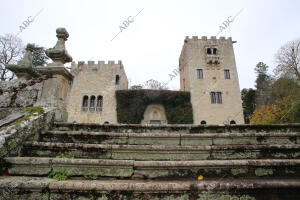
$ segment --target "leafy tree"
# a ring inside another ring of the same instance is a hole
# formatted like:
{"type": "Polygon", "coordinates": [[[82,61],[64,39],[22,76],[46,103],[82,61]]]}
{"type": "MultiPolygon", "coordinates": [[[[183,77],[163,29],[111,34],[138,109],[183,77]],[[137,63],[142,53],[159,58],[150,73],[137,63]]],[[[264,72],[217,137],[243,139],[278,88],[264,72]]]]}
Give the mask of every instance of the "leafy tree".
{"type": "Polygon", "coordinates": [[[4,36],[0,36],[0,80],[3,81],[7,80],[11,80],[13,79],[15,75],[5,67],[9,64],[16,64],[19,59],[21,58],[23,50],[24,50],[24,46],[21,39],[11,34],[7,34],[4,36]]]}
{"type": "Polygon", "coordinates": [[[274,82],[272,86],[272,98],[279,107],[282,112],[281,115],[280,119],[280,123],[293,123],[300,122],[300,85],[294,80],[287,77],[281,77],[274,82]]]}
{"type": "Polygon", "coordinates": [[[289,75],[295,76],[300,82],[300,40],[296,40],[286,44],[280,48],[275,56],[277,65],[274,71],[276,75],[280,75],[280,76],[288,74],[289,75]]]}
{"type": "Polygon", "coordinates": [[[143,89],[143,86],[141,85],[133,85],[129,88],[133,90],[138,90],[143,89]]]}
{"type": "Polygon", "coordinates": [[[146,89],[159,90],[166,90],[169,88],[165,85],[167,84],[165,84],[153,79],[149,79],[151,80],[146,81],[144,85],[145,90],[146,89]]]}
{"type": "Polygon", "coordinates": [[[281,122],[279,123],[299,123],[300,121],[300,96],[298,95],[289,95],[277,101],[277,104],[281,111],[280,117],[279,121],[281,122]]]}
{"type": "Polygon", "coordinates": [[[280,119],[281,115],[281,111],[279,107],[273,104],[269,105],[264,105],[257,109],[255,111],[251,117],[250,122],[250,124],[261,124],[265,125],[270,124],[277,124],[280,119]]]}
{"type": "Polygon", "coordinates": [[[245,123],[250,123],[250,118],[254,111],[256,106],[255,101],[256,94],[255,96],[256,91],[254,89],[250,88],[248,89],[244,88],[241,92],[241,95],[243,103],[242,102],[244,117],[245,123]]]}
{"type": "Polygon", "coordinates": [[[261,62],[260,62],[256,65],[255,70],[256,74],[257,73],[256,83],[255,88],[256,86],[256,107],[258,108],[263,105],[267,105],[272,103],[271,98],[271,89],[272,79],[270,75],[268,73],[268,68],[269,68],[265,63],[261,62]]]}
{"type": "Polygon", "coordinates": [[[49,59],[48,55],[47,57],[45,53],[45,48],[43,47],[35,46],[35,47],[32,54],[32,62],[34,66],[42,66],[46,64],[47,64],[47,60],[49,59]]]}
{"type": "Polygon", "coordinates": [[[275,102],[276,101],[283,99],[285,97],[292,95],[300,96],[300,86],[296,81],[291,79],[287,77],[281,77],[275,81],[274,82],[272,85],[272,100],[273,98],[275,102]]]}

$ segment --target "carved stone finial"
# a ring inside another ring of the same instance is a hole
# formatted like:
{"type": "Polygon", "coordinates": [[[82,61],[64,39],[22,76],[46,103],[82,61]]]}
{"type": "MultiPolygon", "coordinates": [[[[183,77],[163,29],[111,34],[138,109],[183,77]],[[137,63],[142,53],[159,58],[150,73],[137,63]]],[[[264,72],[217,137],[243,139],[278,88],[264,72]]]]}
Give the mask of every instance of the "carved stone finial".
{"type": "Polygon", "coordinates": [[[61,66],[64,64],[72,61],[72,58],[68,53],[65,47],[65,42],[69,36],[69,35],[66,29],[64,28],[57,28],[56,31],[57,35],[55,36],[59,39],[58,40],[55,46],[46,50],[46,55],[52,59],[53,61],[54,62],[48,65],[55,66],[61,66]]]}
{"type": "Polygon", "coordinates": [[[32,53],[35,47],[35,45],[33,44],[27,44],[26,48],[25,49],[26,51],[23,58],[15,65],[8,65],[7,68],[8,69],[15,73],[19,79],[23,80],[27,80],[33,77],[38,77],[39,75],[35,70],[33,65],[32,62],[32,53]]]}
{"type": "Polygon", "coordinates": [[[32,53],[35,47],[34,44],[27,44],[27,45],[25,49],[26,51],[24,57],[17,63],[17,67],[22,68],[33,68],[32,59],[32,53]]]}

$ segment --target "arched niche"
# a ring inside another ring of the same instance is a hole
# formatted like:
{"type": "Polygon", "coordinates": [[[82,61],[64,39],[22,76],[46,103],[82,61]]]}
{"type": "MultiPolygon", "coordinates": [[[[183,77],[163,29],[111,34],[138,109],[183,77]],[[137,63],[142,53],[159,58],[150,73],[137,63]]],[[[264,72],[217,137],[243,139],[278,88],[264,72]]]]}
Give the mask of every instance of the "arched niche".
{"type": "Polygon", "coordinates": [[[148,105],[144,112],[143,119],[141,123],[144,124],[154,124],[156,125],[167,124],[167,120],[164,107],[160,104],[152,104],[148,105]]]}

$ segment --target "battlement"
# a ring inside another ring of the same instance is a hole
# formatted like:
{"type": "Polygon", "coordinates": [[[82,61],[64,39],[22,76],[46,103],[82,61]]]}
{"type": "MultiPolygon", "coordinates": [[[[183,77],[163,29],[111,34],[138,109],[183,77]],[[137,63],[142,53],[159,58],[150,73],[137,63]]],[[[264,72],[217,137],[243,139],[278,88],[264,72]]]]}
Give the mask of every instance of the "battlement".
{"type": "Polygon", "coordinates": [[[109,60],[111,61],[98,61],[97,63],[94,61],[86,61],[88,62],[82,61],[78,61],[77,63],[73,61],[71,64],[71,72],[73,75],[78,74],[80,71],[85,70],[89,70],[87,71],[94,70],[107,70],[111,69],[124,70],[124,67],[121,60],[117,61],[113,61],[109,60]]]}
{"type": "Polygon", "coordinates": [[[121,66],[119,67],[123,68],[123,65],[121,60],[116,61],[112,61],[110,60],[108,61],[98,61],[97,63],[94,61],[86,61],[88,62],[82,61],[78,61],[77,63],[73,61],[71,64],[71,68],[74,69],[78,68],[79,67],[84,67],[82,68],[89,67],[110,67],[116,65],[121,66]]]}
{"type": "Polygon", "coordinates": [[[231,41],[232,43],[232,39],[233,38],[229,37],[226,39],[225,37],[221,37],[217,38],[216,36],[211,36],[209,40],[207,37],[208,36],[202,36],[201,38],[197,36],[191,36],[193,37],[187,36],[186,35],[185,41],[184,39],[185,43],[192,41],[190,42],[195,41],[218,41],[216,40],[221,41],[231,41]]]}

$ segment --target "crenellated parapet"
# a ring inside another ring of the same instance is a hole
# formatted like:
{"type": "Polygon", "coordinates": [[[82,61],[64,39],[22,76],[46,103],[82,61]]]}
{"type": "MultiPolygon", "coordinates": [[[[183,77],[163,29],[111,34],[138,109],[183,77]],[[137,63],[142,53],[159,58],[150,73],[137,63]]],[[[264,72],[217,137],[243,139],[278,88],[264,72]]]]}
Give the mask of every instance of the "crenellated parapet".
{"type": "Polygon", "coordinates": [[[217,38],[216,36],[211,36],[209,39],[207,36],[197,37],[199,36],[195,36],[189,37],[191,36],[186,36],[185,40],[183,41],[186,43],[196,41],[218,41],[216,40],[221,41],[225,41],[234,42],[231,37],[225,38],[226,37],[221,37],[217,38]]]}
{"type": "Polygon", "coordinates": [[[71,73],[75,75],[82,71],[86,70],[87,71],[96,71],[112,70],[110,69],[117,70],[124,70],[124,67],[121,60],[116,61],[112,61],[110,60],[108,61],[96,61],[98,62],[92,61],[86,61],[88,62],[82,61],[78,61],[77,63],[73,61],[71,64],[71,73]]]}

